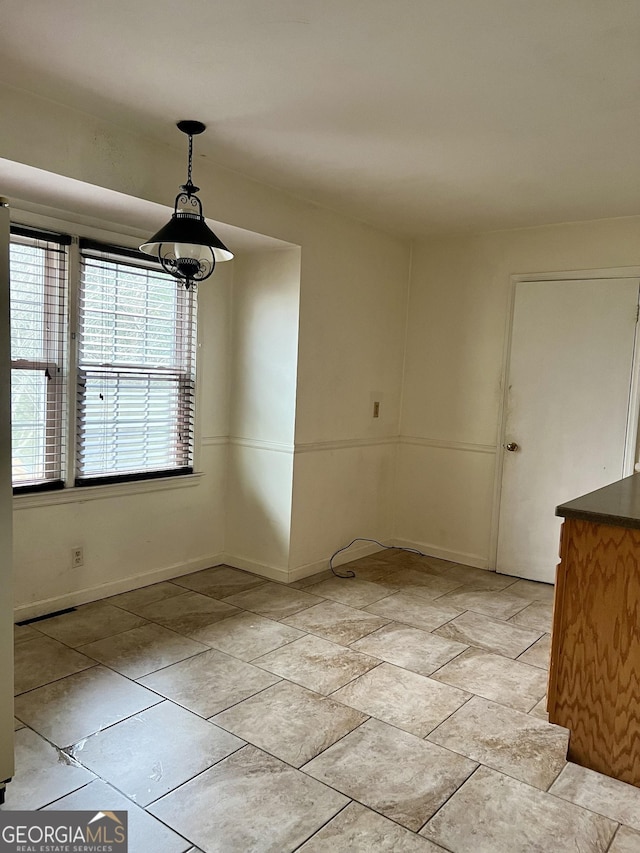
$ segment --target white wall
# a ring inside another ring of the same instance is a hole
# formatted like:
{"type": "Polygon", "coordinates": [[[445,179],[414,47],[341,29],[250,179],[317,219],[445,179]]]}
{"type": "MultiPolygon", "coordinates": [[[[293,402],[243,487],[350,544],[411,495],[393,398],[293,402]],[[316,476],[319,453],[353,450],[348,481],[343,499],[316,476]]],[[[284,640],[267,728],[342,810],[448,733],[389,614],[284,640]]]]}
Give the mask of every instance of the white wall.
{"type": "Polygon", "coordinates": [[[232,439],[245,439],[293,447],[295,427],[299,312],[300,296],[300,249],[256,252],[234,261],[231,373],[230,432],[232,439]]]}
{"type": "Polygon", "coordinates": [[[614,268],[640,264],[640,216],[628,218],[490,233],[464,238],[422,240],[414,245],[409,303],[406,363],[396,501],[396,534],[400,540],[416,543],[431,553],[481,566],[491,565],[492,504],[501,393],[501,379],[511,274],[614,268]]]}
{"type": "Polygon", "coordinates": [[[235,565],[254,570],[279,580],[288,580],[293,472],[293,446],[295,427],[300,281],[300,249],[258,252],[234,262],[230,419],[230,436],[227,507],[227,556],[235,565]]]}
{"type": "Polygon", "coordinates": [[[190,481],[181,479],[167,484],[151,481],[139,485],[111,486],[14,498],[14,553],[17,618],[23,618],[111,594],[139,585],[218,563],[224,553],[228,415],[229,307],[232,270],[222,266],[208,289],[202,287],[199,293],[199,364],[196,432],[199,436],[196,469],[202,475],[190,481]],[[71,548],[82,545],[85,565],[76,569],[71,567],[71,548]]]}
{"type": "MultiPolygon", "coordinates": [[[[393,482],[400,409],[409,262],[409,253],[402,244],[391,245],[363,226],[346,231],[326,214],[324,226],[330,239],[331,251],[329,270],[317,254],[319,246],[303,250],[293,512],[290,566],[294,578],[325,567],[328,556],[357,536],[389,541],[393,536],[393,482]],[[373,419],[373,400],[380,401],[380,418],[373,419]]],[[[359,543],[341,559],[350,559],[377,548],[359,543]]]]}
{"type": "MultiPolygon", "coordinates": [[[[235,506],[250,507],[252,502],[268,507],[264,526],[255,529],[247,518],[239,532],[238,513],[233,512],[228,537],[238,555],[252,558],[260,553],[264,564],[281,572],[328,557],[349,536],[391,533],[389,502],[382,511],[369,492],[373,481],[386,496],[392,494],[393,470],[389,456],[379,462],[377,444],[369,445],[372,465],[318,462],[320,469],[334,471],[318,490],[306,458],[297,478],[285,453],[271,453],[268,462],[247,459],[242,445],[232,445],[234,481],[227,489],[227,404],[235,395],[223,368],[228,305],[205,305],[207,287],[230,287],[223,270],[232,270],[235,263],[220,266],[208,285],[201,287],[203,359],[199,460],[204,476],[192,487],[72,503],[37,505],[15,510],[15,576],[20,619],[116,591],[152,578],[189,570],[228,556],[224,538],[226,496],[232,492],[235,506]],[[69,570],[71,547],[84,545],[86,566],[75,572],[69,570]],[[323,527],[327,506],[342,520],[338,530],[323,527]],[[284,501],[285,483],[293,480],[299,495],[284,501]],[[270,487],[273,477],[279,481],[277,502],[270,487]],[[286,524],[292,525],[289,550],[286,545],[286,524]],[[275,536],[264,532],[275,525],[275,536]]],[[[197,159],[194,166],[207,216],[302,247],[295,443],[323,442],[325,461],[332,442],[347,440],[366,443],[397,431],[407,276],[408,248],[392,237],[197,159]],[[380,423],[370,423],[370,394],[385,393],[380,423]]],[[[0,86],[0,157],[78,181],[164,205],[170,204],[184,176],[184,149],[166,147],[85,114],[0,86]]],[[[40,203],[64,210],[69,201],[48,192],[44,181],[40,203]]],[[[249,422],[254,401],[251,395],[233,403],[249,422]]],[[[293,442],[293,431],[283,441],[293,442]]]]}

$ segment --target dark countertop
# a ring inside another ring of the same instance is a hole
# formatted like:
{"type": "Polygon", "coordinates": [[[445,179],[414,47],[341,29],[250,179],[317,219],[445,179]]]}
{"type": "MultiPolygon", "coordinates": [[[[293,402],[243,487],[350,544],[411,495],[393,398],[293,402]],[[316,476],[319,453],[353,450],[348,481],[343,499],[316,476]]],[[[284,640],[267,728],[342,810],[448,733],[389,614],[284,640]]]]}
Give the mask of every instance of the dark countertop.
{"type": "Polygon", "coordinates": [[[640,474],[636,473],[617,482],[556,507],[556,515],[569,519],[575,519],[608,525],[640,529],[640,474]]]}

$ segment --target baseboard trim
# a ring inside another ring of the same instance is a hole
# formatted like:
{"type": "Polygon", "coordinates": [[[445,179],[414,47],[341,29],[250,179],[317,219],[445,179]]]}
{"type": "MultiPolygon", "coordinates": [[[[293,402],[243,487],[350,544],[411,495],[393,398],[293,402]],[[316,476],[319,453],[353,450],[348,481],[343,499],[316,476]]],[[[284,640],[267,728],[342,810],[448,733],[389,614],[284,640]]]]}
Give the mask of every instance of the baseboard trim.
{"type": "Polygon", "coordinates": [[[250,572],[264,578],[282,583],[290,583],[289,570],[258,562],[251,559],[236,555],[225,554],[222,562],[228,566],[250,572]]]}
{"type": "MultiPolygon", "coordinates": [[[[78,606],[201,570],[223,564],[252,573],[266,579],[286,584],[306,578],[329,568],[329,556],[289,569],[277,567],[240,556],[221,552],[130,576],[94,586],[30,603],[14,607],[14,621],[18,622],[72,607],[78,606]]],[[[386,539],[387,544],[419,550],[430,556],[483,569],[489,569],[489,559],[479,555],[453,551],[430,544],[401,539],[386,539]]],[[[384,550],[374,543],[363,543],[340,553],[334,558],[334,566],[340,566],[384,550]]]]}
{"type": "Polygon", "coordinates": [[[81,605],[163,581],[225,563],[225,554],[218,553],[184,562],[115,580],[108,583],[90,587],[31,603],[19,605],[14,608],[14,621],[18,622],[72,607],[81,605]]]}
{"type": "MultiPolygon", "coordinates": [[[[364,557],[369,556],[382,550],[379,546],[373,543],[369,543],[358,546],[354,546],[347,551],[344,551],[336,556],[333,562],[333,566],[340,566],[364,557]]],[[[328,569],[330,555],[322,559],[292,568],[289,572],[289,582],[297,581],[328,569]]]]}
{"type": "Polygon", "coordinates": [[[463,552],[454,551],[436,546],[430,543],[417,542],[403,539],[395,539],[394,544],[400,547],[416,549],[429,556],[477,568],[490,570],[488,558],[480,555],[463,552]]]}

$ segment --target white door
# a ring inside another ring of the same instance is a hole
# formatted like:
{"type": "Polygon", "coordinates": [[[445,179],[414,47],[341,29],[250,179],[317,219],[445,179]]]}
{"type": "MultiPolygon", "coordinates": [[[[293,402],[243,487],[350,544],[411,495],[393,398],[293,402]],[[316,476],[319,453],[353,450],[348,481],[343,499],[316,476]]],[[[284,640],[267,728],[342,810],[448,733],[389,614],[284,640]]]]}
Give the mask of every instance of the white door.
{"type": "Polygon", "coordinates": [[[556,506],[622,478],[628,422],[639,287],[638,278],[517,283],[508,378],[508,391],[498,538],[497,571],[539,581],[554,582],[561,520],[554,516],[556,506]]]}

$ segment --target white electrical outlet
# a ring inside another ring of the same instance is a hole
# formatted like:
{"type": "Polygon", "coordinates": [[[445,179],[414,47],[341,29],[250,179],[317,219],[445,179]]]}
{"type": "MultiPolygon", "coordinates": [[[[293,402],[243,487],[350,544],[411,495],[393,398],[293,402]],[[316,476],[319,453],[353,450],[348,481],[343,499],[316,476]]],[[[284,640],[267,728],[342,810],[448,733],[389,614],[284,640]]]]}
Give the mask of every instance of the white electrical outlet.
{"type": "Polygon", "coordinates": [[[71,556],[72,554],[72,567],[78,567],[83,566],[84,562],[83,551],[83,547],[77,547],[72,549],[71,556]]]}

